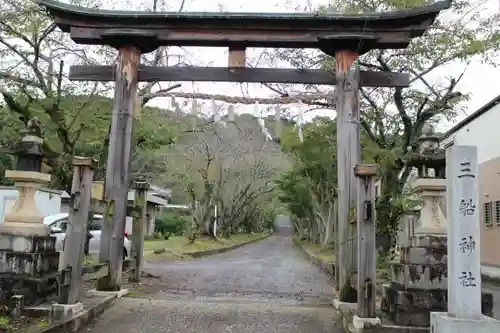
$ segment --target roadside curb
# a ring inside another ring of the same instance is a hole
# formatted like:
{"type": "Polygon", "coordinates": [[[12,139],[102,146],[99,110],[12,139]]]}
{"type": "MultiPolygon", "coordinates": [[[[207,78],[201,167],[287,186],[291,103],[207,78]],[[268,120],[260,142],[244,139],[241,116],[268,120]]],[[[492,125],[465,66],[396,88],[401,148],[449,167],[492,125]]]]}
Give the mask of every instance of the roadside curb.
{"type": "Polygon", "coordinates": [[[335,277],[335,263],[326,261],[316,257],[309,251],[304,247],[302,245],[297,239],[296,237],[293,237],[293,242],[306,256],[310,261],[332,278],[334,279],[335,277]]]}
{"type": "Polygon", "coordinates": [[[487,275],[483,274],[481,274],[481,279],[486,283],[493,286],[494,287],[500,287],[500,278],[495,277],[491,277],[487,275]]]}
{"type": "MultiPolygon", "coordinates": [[[[95,280],[99,278],[104,275],[107,275],[107,271],[103,272],[102,270],[106,268],[107,270],[108,266],[108,263],[99,263],[95,264],[89,265],[82,267],[82,278],[84,282],[95,280]]],[[[131,265],[132,265],[132,260],[130,259],[124,259],[122,265],[122,272],[129,270],[131,265]]]]}
{"type": "MultiPolygon", "coordinates": [[[[184,255],[194,258],[198,258],[206,256],[218,254],[239,248],[240,247],[254,243],[265,239],[269,237],[275,233],[271,232],[266,234],[265,234],[260,237],[247,241],[241,243],[235,244],[228,246],[219,248],[200,251],[192,252],[183,252],[179,254],[184,255]]],[[[152,251],[156,254],[165,253],[168,249],[164,248],[165,249],[159,249],[152,251]],[[160,251],[162,252],[155,252],[160,251]]]]}
{"type": "Polygon", "coordinates": [[[114,304],[115,300],[119,298],[119,295],[115,294],[111,295],[104,296],[100,302],[90,307],[86,308],[82,311],[75,315],[75,316],[64,321],[51,324],[49,326],[41,328],[29,330],[27,333],[62,333],[77,332],[102,314],[106,310],[114,304]]]}

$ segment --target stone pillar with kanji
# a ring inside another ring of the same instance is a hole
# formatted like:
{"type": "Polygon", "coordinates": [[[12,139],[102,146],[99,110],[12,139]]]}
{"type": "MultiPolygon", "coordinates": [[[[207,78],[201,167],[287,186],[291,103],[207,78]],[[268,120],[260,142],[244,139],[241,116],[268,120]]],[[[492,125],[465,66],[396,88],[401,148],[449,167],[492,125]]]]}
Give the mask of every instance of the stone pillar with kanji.
{"type": "Polygon", "coordinates": [[[491,313],[485,313],[485,303],[490,302],[488,312],[491,312],[491,294],[483,294],[481,287],[480,232],[478,165],[478,148],[474,146],[453,145],[446,151],[447,165],[447,210],[449,219],[454,222],[448,227],[447,261],[448,265],[447,294],[448,305],[447,312],[431,312],[431,333],[443,333],[466,332],[483,333],[500,332],[500,321],[491,318],[491,313]]]}

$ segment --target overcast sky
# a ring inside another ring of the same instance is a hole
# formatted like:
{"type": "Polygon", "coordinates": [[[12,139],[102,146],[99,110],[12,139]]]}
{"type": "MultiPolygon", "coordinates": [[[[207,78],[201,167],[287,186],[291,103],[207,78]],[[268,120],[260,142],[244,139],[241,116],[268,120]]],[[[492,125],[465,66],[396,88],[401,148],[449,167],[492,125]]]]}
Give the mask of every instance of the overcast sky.
{"type": "MultiPolygon", "coordinates": [[[[500,69],[474,61],[467,67],[462,63],[454,63],[434,74],[433,79],[438,79],[442,76],[458,76],[466,69],[465,74],[457,88],[462,92],[471,94],[471,99],[466,104],[466,114],[460,114],[456,121],[460,120],[500,94],[498,82],[500,75],[500,69]]],[[[222,11],[259,12],[282,12],[301,11],[309,4],[315,7],[328,4],[328,0],[256,0],[252,1],[246,0],[186,0],[183,11],[222,11]]],[[[243,94],[252,97],[267,97],[273,93],[257,84],[249,84],[241,85],[226,83],[184,83],[180,91],[188,92],[219,93],[224,92],[225,94],[239,96],[243,94]]],[[[226,67],[227,63],[227,50],[223,48],[188,48],[189,59],[192,64],[226,67]]],[[[485,13],[499,12],[499,0],[473,0],[473,2],[479,1],[482,3],[481,7],[485,13]]],[[[130,8],[130,4],[138,4],[136,0],[127,5],[127,1],[119,0],[103,0],[105,8],[113,8],[117,9],[130,8]]],[[[172,11],[179,7],[181,0],[167,0],[166,2],[172,11]]],[[[141,1],[140,9],[152,8],[153,0],[141,1]]],[[[333,110],[316,111],[314,114],[335,116],[333,110]]],[[[151,102],[152,105],[165,106],[166,101],[161,99],[151,102]]],[[[250,57],[258,55],[259,50],[249,50],[250,57]]],[[[253,106],[244,107],[245,112],[253,112],[253,106]]],[[[443,123],[441,127],[445,129],[453,124],[443,123]]]]}

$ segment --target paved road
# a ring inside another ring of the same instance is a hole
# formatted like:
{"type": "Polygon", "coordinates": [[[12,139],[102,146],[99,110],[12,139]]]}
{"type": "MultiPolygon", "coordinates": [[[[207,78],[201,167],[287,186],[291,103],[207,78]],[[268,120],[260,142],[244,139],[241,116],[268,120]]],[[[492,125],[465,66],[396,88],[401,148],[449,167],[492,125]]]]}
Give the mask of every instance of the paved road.
{"type": "Polygon", "coordinates": [[[246,246],[233,251],[200,260],[180,262],[150,262],[145,265],[145,271],[162,277],[161,284],[152,298],[125,298],[118,301],[116,305],[105,313],[87,332],[108,333],[138,332],[144,333],[179,332],[202,332],[206,333],[235,332],[241,333],[260,332],[264,333],[279,332],[286,333],[321,332],[338,333],[343,332],[335,318],[331,303],[333,289],[328,277],[307,261],[303,254],[294,248],[289,233],[283,229],[284,234],[273,236],[261,242],[246,246]]]}

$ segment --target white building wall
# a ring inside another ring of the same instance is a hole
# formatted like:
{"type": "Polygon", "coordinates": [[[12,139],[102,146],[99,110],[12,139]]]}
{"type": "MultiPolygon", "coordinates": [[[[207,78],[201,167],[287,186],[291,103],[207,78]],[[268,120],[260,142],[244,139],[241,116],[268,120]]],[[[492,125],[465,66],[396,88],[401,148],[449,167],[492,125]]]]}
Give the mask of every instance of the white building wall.
{"type": "MultiPolygon", "coordinates": [[[[500,156],[500,131],[497,124],[500,122],[500,104],[498,104],[471,121],[453,133],[443,141],[443,145],[453,141],[455,145],[474,145],[478,147],[478,163],[480,164],[500,156]]],[[[500,268],[483,264],[481,268],[483,274],[492,278],[500,278],[500,268]]]]}
{"type": "Polygon", "coordinates": [[[483,163],[489,160],[500,156],[500,132],[498,125],[500,122],[500,103],[473,120],[452,134],[442,142],[445,144],[453,140],[455,145],[474,145],[478,147],[478,163],[483,163]]]}
{"type": "MultiPolygon", "coordinates": [[[[58,191],[44,190],[38,190],[35,196],[35,201],[38,209],[42,216],[46,216],[60,213],[61,207],[61,195],[58,191]]],[[[5,216],[9,211],[13,205],[17,198],[19,194],[18,190],[13,187],[5,186],[0,188],[0,223],[2,223],[5,216]]]]}

